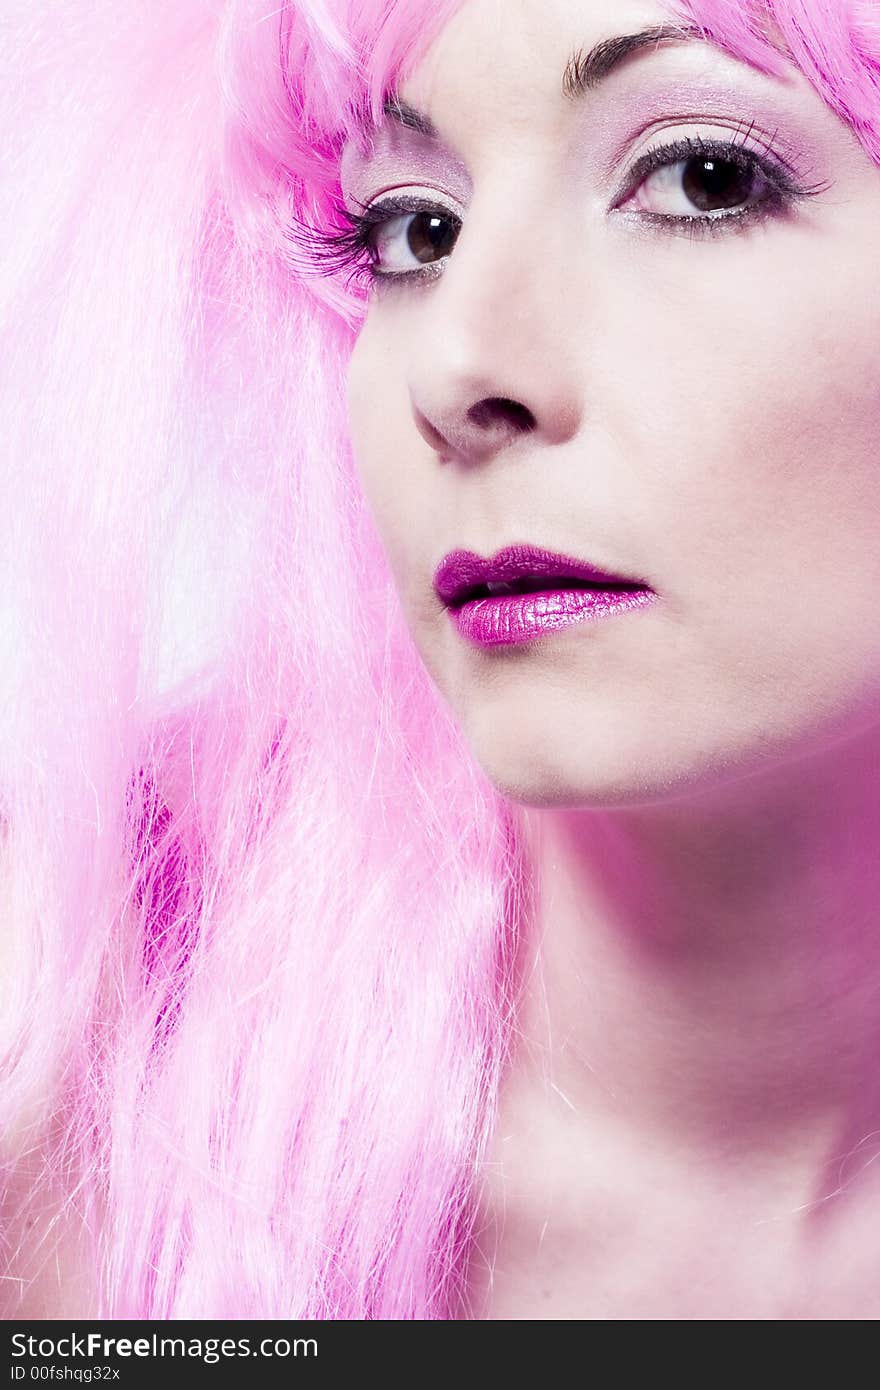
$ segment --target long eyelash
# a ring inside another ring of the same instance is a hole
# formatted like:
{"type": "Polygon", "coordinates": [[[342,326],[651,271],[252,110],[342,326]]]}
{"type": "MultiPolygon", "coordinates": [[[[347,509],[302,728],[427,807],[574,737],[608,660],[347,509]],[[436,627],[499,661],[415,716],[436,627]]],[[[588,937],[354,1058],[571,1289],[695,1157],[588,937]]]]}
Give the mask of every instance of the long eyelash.
{"type": "MultiPolygon", "coordinates": [[[[686,215],[672,215],[638,211],[639,221],[694,237],[741,231],[802,201],[824,192],[831,186],[830,180],[804,185],[773,154],[772,140],[765,143],[763,154],[743,144],[751,133],[752,125],[743,129],[741,142],[689,136],[649,150],[627,171],[625,197],[629,197],[647,175],[659,168],[695,157],[723,159],[748,172],[758,168],[771,190],[765,197],[739,212],[686,215]]],[[[453,221],[459,220],[444,206],[423,198],[402,195],[385,199],[356,211],[337,203],[333,210],[343,226],[323,228],[295,220],[286,230],[292,257],[300,271],[329,277],[348,270],[347,286],[353,281],[370,285],[381,279],[396,283],[435,275],[440,262],[407,272],[384,273],[377,270],[373,231],[392,217],[424,211],[453,221]]]]}
{"type": "MultiPolygon", "coordinates": [[[[671,215],[641,211],[633,215],[661,230],[674,228],[692,236],[712,235],[744,230],[749,225],[775,215],[795,204],[824,192],[831,186],[831,181],[820,181],[810,185],[799,182],[772,153],[772,141],[766,142],[763,154],[746,147],[742,142],[704,139],[698,135],[683,138],[650,150],[635,162],[626,177],[626,198],[632,194],[647,175],[659,168],[696,157],[721,159],[749,172],[757,168],[768,184],[770,192],[757,202],[737,212],[671,215]]],[[[743,133],[743,142],[752,131],[750,126],[743,133]]]]}
{"type": "MultiPolygon", "coordinates": [[[[401,195],[384,199],[357,212],[341,204],[335,204],[334,213],[346,224],[339,229],[314,227],[299,221],[287,228],[287,239],[293,249],[294,257],[301,256],[300,270],[324,276],[335,275],[350,269],[346,284],[366,279],[367,284],[384,276],[375,269],[376,257],[372,239],[373,231],[393,217],[424,211],[455,221],[454,215],[442,206],[424,198],[401,195]]],[[[383,277],[397,281],[433,273],[429,263],[423,269],[410,272],[398,272],[383,277]]]]}

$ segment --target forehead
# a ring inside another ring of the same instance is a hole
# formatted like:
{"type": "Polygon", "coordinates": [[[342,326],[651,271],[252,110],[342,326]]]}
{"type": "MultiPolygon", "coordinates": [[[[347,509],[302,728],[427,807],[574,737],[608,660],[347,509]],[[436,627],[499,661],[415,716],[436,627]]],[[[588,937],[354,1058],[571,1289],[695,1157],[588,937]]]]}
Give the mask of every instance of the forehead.
{"type": "MultiPolygon", "coordinates": [[[[442,29],[415,70],[400,83],[397,95],[417,109],[451,113],[465,101],[472,116],[476,105],[487,115],[498,110],[502,97],[508,122],[518,109],[563,100],[563,78],[575,55],[584,53],[615,38],[661,28],[684,28],[668,9],[649,0],[465,0],[442,29]]],[[[659,54],[660,43],[653,41],[659,54]]]]}
{"type": "MultiPolygon", "coordinates": [[[[744,71],[758,73],[701,34],[697,25],[678,16],[672,7],[649,0],[465,0],[443,27],[417,66],[399,83],[395,95],[406,106],[421,113],[436,112],[437,124],[445,120],[449,134],[456,121],[479,134],[488,132],[497,119],[509,134],[514,126],[532,127],[536,113],[563,112],[587,92],[606,88],[606,78],[633,77],[665,65],[698,82],[701,76],[741,78],[744,71]]],[[[789,51],[771,16],[759,8],[752,11],[764,35],[783,56],[789,51]]],[[[793,64],[777,58],[775,79],[806,86],[793,64]]]]}

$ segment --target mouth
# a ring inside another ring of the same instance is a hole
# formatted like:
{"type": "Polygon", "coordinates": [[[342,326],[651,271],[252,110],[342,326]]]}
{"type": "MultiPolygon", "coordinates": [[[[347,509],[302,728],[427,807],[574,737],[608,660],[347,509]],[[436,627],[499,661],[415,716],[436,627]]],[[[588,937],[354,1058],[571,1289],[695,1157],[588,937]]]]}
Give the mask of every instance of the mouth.
{"type": "Polygon", "coordinates": [[[515,545],[498,552],[488,561],[469,551],[459,550],[446,555],[437,568],[434,578],[434,589],[446,607],[457,609],[477,600],[531,593],[590,589],[603,591],[654,592],[643,580],[602,570],[590,563],[527,545],[515,545]]]}

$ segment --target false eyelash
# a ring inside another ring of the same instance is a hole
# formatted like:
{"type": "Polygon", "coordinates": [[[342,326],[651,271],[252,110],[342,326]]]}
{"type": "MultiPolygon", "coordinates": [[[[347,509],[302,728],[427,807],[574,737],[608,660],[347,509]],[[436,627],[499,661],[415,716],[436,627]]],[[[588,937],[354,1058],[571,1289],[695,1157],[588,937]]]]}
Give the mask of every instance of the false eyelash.
{"type": "MultiPolygon", "coordinates": [[[[772,154],[772,142],[767,143],[763,154],[736,141],[710,140],[697,135],[683,138],[650,150],[638,159],[627,173],[624,193],[615,200],[615,204],[631,195],[648,175],[657,169],[696,157],[721,159],[747,172],[758,168],[771,191],[757,202],[739,211],[712,214],[674,215],[641,211],[630,215],[658,229],[677,230],[692,236],[714,235],[745,230],[748,226],[778,214],[794,204],[826,191],[832,186],[829,180],[808,184],[801,183],[772,154]]],[[[751,124],[743,133],[743,141],[751,131],[751,124]]]]}
{"type": "MultiPolygon", "coordinates": [[[[629,196],[647,175],[660,167],[698,156],[705,158],[720,158],[747,170],[757,167],[771,185],[787,197],[793,199],[809,197],[826,190],[831,185],[828,181],[807,185],[802,184],[787,170],[773,153],[772,143],[766,144],[762,153],[735,140],[727,141],[695,135],[682,138],[651,150],[637,160],[626,175],[626,192],[624,196],[629,196]]],[[[743,141],[751,130],[751,126],[744,130],[743,141]]]]}
{"type": "MultiPolygon", "coordinates": [[[[747,171],[758,168],[771,191],[758,202],[738,212],[711,214],[675,215],[641,211],[630,215],[662,232],[683,233],[693,237],[735,233],[777,214],[794,204],[827,191],[832,181],[803,184],[773,154],[772,140],[766,143],[762,153],[742,143],[751,133],[753,123],[743,129],[741,142],[688,136],[651,149],[635,161],[625,177],[625,191],[617,196],[614,206],[629,197],[653,170],[695,157],[724,159],[747,171]]],[[[441,205],[419,196],[400,195],[383,199],[357,212],[337,203],[333,211],[344,224],[341,228],[322,228],[298,222],[288,229],[287,238],[302,258],[300,270],[329,276],[350,270],[346,283],[366,281],[367,286],[381,280],[394,283],[436,275],[443,260],[406,272],[381,273],[374,270],[375,260],[371,238],[374,229],[393,217],[424,211],[460,223],[460,219],[441,205]]]]}
{"type": "MultiPolygon", "coordinates": [[[[387,222],[391,217],[423,211],[428,211],[455,221],[460,220],[445,208],[425,198],[401,195],[387,198],[358,212],[336,202],[333,209],[334,214],[346,224],[340,228],[323,228],[296,221],[286,229],[286,238],[292,250],[297,269],[323,276],[337,275],[350,268],[346,284],[365,278],[368,282],[374,280],[371,234],[374,228],[387,222]]],[[[385,277],[396,279],[408,278],[410,273],[404,272],[385,277]]],[[[430,264],[416,274],[430,273],[430,264]]]]}

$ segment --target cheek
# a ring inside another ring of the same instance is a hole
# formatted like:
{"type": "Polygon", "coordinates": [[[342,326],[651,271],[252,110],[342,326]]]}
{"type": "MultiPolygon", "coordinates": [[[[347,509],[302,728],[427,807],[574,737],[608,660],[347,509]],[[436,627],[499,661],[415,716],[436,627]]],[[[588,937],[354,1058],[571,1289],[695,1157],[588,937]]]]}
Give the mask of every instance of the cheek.
{"type": "Polygon", "coordinates": [[[432,588],[432,567],[448,547],[443,545],[452,521],[434,486],[437,480],[432,468],[433,454],[418,432],[408,401],[405,360],[396,358],[393,342],[404,341],[404,334],[380,333],[369,317],[357,340],[348,367],[346,389],[350,435],[358,477],[397,591],[406,624],[427,671],[455,709],[464,703],[455,696],[462,653],[456,650],[457,638],[432,588]]]}
{"type": "Polygon", "coordinates": [[[653,529],[662,550],[665,528],[675,548],[687,529],[689,554],[708,560],[724,582],[744,579],[741,557],[784,567],[810,548],[813,569],[832,540],[873,554],[878,491],[877,444],[880,419],[880,278],[872,275],[873,255],[860,237],[832,242],[804,232],[785,238],[780,251],[757,256],[748,233],[740,249],[710,262],[706,247],[696,257],[687,295],[682,295],[683,271],[676,263],[672,279],[630,307],[628,327],[640,326],[615,345],[621,381],[630,387],[630,401],[616,404],[623,442],[621,456],[635,459],[639,474],[636,486],[648,503],[648,516],[659,502],[666,527],[653,529]],[[829,256],[836,262],[833,280],[826,273],[829,256]],[[816,551],[816,539],[824,534],[829,540],[816,551]],[[632,411],[633,391],[640,404],[632,411]]]}
{"type": "MultiPolygon", "coordinates": [[[[880,684],[880,470],[880,371],[875,371],[880,330],[880,306],[875,292],[860,296],[845,282],[797,296],[756,284],[740,296],[732,323],[728,286],[726,316],[678,323],[662,380],[642,396],[647,412],[664,423],[653,458],[658,472],[642,493],[654,522],[657,579],[666,576],[695,668],[701,668],[705,697],[736,704],[758,724],[802,726],[804,719],[852,715],[861,701],[877,702],[880,684]],[[700,342],[700,366],[693,347],[700,342]]],[[[652,458],[644,438],[632,446],[635,458],[652,458]]]]}
{"type": "Polygon", "coordinates": [[[395,574],[402,560],[401,541],[407,532],[408,512],[413,503],[412,490],[406,488],[406,474],[400,463],[405,453],[404,424],[401,418],[398,369],[372,330],[369,317],[357,340],[348,366],[346,392],[350,434],[358,474],[365,497],[395,574]]]}

